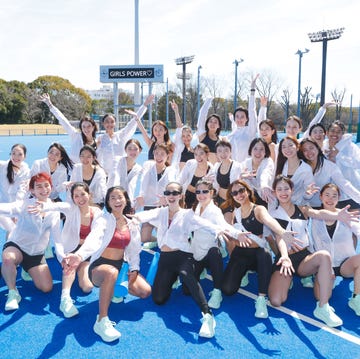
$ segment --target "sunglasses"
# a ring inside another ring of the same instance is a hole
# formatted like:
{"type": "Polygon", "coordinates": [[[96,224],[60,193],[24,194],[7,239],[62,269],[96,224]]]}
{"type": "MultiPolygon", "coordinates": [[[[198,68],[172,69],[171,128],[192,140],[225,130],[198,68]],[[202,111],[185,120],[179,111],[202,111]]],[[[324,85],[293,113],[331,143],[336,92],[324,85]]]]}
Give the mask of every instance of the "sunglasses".
{"type": "Polygon", "coordinates": [[[195,193],[196,195],[201,194],[207,194],[211,191],[207,189],[204,190],[196,190],[195,193]]]}
{"type": "Polygon", "coordinates": [[[165,190],[164,193],[163,191],[164,196],[169,196],[171,195],[176,196],[181,194],[181,192],[179,191],[174,190],[174,191],[165,190]]]}
{"type": "Polygon", "coordinates": [[[241,194],[245,193],[246,189],[246,188],[243,187],[241,188],[238,190],[237,190],[230,192],[231,196],[235,197],[236,196],[239,194],[241,194]]]}

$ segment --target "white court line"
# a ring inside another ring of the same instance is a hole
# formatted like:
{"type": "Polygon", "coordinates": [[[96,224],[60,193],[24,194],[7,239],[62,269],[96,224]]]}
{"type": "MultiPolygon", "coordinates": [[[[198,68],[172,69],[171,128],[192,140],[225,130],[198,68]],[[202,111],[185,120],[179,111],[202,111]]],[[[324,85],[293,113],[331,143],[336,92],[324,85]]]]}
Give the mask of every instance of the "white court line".
{"type": "MultiPolygon", "coordinates": [[[[295,311],[289,309],[283,306],[278,307],[274,307],[269,304],[267,305],[274,309],[279,311],[315,326],[323,330],[335,335],[339,337],[355,344],[360,345],[360,338],[350,334],[337,329],[333,328],[327,326],[323,323],[307,316],[299,313],[295,311]]],[[[258,296],[246,290],[239,288],[238,293],[253,299],[255,300],[258,296]]],[[[150,249],[144,249],[142,250],[154,255],[154,251],[150,249]]],[[[207,273],[206,278],[212,281],[212,276],[207,273]]]]}
{"type": "MultiPolygon", "coordinates": [[[[280,311],[293,317],[308,323],[346,340],[358,345],[360,345],[360,338],[350,334],[337,329],[333,328],[327,326],[323,323],[307,316],[299,313],[295,311],[289,309],[283,306],[278,307],[274,307],[269,303],[268,306],[276,310],[280,311]]],[[[253,299],[257,299],[257,295],[245,290],[240,288],[237,293],[239,293],[253,299]]]]}

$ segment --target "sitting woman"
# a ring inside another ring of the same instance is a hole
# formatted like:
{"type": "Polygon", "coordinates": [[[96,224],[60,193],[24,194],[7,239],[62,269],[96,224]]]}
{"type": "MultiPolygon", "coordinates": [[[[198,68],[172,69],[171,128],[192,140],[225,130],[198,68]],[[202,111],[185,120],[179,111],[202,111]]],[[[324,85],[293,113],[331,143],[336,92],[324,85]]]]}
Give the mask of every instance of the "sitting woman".
{"type": "MultiPolygon", "coordinates": [[[[354,289],[353,294],[348,303],[349,307],[354,311],[357,316],[360,316],[360,254],[357,254],[353,244],[352,235],[355,234],[359,239],[360,233],[360,224],[355,222],[351,222],[350,226],[338,220],[312,220],[311,231],[315,250],[326,250],[331,257],[333,270],[336,276],[340,276],[344,278],[354,278],[354,289]]],[[[320,194],[320,198],[322,202],[323,208],[338,215],[342,210],[338,209],[337,205],[340,195],[340,190],[336,185],[328,183],[322,188],[320,194]]]]}
{"type": "MultiPolygon", "coordinates": [[[[263,237],[264,230],[264,226],[271,228],[280,238],[278,243],[283,243],[283,237],[288,237],[292,234],[283,229],[269,214],[266,208],[255,204],[255,198],[253,192],[247,183],[240,180],[235,180],[229,187],[227,194],[227,201],[223,204],[234,209],[232,223],[235,223],[235,227],[250,232],[249,236],[250,240],[243,242],[231,241],[229,248],[230,258],[224,272],[222,288],[223,293],[227,295],[232,295],[236,293],[240,286],[243,277],[248,270],[256,271],[258,275],[258,296],[255,303],[255,317],[260,318],[268,318],[268,312],[265,297],[268,291],[268,286],[271,278],[272,258],[266,241],[263,237]]],[[[280,250],[283,255],[283,259],[281,263],[282,269],[285,273],[290,273],[291,269],[291,263],[284,250],[282,245],[280,245],[280,250]]]]}
{"type": "MultiPolygon", "coordinates": [[[[324,210],[315,210],[310,207],[300,206],[294,205],[291,200],[294,184],[289,178],[280,175],[276,177],[273,186],[276,197],[279,203],[278,207],[269,211],[270,215],[285,229],[290,230],[295,232],[297,238],[287,242],[287,252],[292,262],[296,274],[302,277],[306,277],[310,275],[315,275],[314,294],[318,301],[314,312],[314,316],[323,321],[330,327],[336,327],[342,325],[342,321],[329,306],[328,302],[332,292],[333,280],[330,255],[327,251],[319,250],[312,253],[309,250],[310,243],[307,229],[309,217],[327,219],[339,219],[347,221],[351,218],[351,214],[347,214],[345,210],[337,212],[333,212],[324,210]]],[[[269,298],[273,306],[279,306],[286,301],[288,292],[292,281],[292,276],[283,276],[280,271],[280,266],[275,263],[269,287],[269,298]]],[[[279,255],[276,256],[275,262],[279,261],[279,255]]]]}
{"type": "Polygon", "coordinates": [[[95,221],[93,228],[82,246],[74,253],[68,254],[65,258],[65,273],[70,274],[87,258],[91,256],[89,270],[89,277],[93,285],[100,288],[99,295],[99,312],[93,328],[95,333],[99,335],[104,341],[109,342],[115,341],[121,336],[120,332],[115,329],[108,317],[108,311],[114,292],[114,288],[118,275],[123,263],[124,259],[128,261],[129,265],[129,271],[128,290],[130,294],[143,298],[148,297],[151,293],[151,287],[139,273],[140,267],[140,253],[141,249],[140,232],[138,226],[135,225],[125,216],[131,213],[131,204],[127,192],[117,185],[108,189],[105,199],[105,207],[107,211],[95,221]]]}

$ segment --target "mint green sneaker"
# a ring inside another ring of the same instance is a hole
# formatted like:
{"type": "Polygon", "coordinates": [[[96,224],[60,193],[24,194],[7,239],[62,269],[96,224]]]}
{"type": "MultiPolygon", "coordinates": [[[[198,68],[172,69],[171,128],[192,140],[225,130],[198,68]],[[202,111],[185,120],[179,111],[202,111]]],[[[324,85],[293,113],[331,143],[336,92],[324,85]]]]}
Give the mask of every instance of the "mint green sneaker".
{"type": "Polygon", "coordinates": [[[336,327],[340,326],[344,323],[343,322],[335,313],[334,309],[327,303],[325,304],[321,307],[320,308],[319,303],[318,301],[315,309],[313,313],[316,318],[322,321],[327,325],[330,327],[336,327]]]}
{"type": "Polygon", "coordinates": [[[215,289],[215,287],[211,293],[211,296],[208,302],[208,306],[211,308],[215,309],[219,309],[223,298],[222,299],[222,294],[220,289],[215,289]]]}
{"type": "Polygon", "coordinates": [[[360,294],[355,295],[357,296],[351,298],[348,303],[349,307],[353,310],[354,310],[356,315],[359,316],[360,316],[360,294]]]}
{"type": "Polygon", "coordinates": [[[301,282],[303,287],[306,288],[312,288],[314,287],[313,278],[312,276],[309,276],[301,278],[301,282]]]}
{"type": "Polygon", "coordinates": [[[265,296],[258,296],[258,297],[255,302],[255,309],[256,309],[255,313],[255,317],[257,318],[261,318],[263,319],[268,318],[268,312],[267,307],[266,300],[265,296]]]}

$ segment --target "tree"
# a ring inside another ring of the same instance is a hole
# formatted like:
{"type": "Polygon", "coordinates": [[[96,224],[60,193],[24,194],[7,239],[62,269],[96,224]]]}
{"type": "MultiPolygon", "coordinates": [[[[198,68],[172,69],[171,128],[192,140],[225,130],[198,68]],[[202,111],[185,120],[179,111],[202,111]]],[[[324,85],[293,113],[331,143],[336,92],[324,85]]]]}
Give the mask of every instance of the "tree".
{"type": "MultiPolygon", "coordinates": [[[[77,88],[67,80],[56,76],[40,76],[35,80],[28,84],[29,88],[36,92],[37,94],[48,93],[50,96],[54,105],[60,109],[69,120],[77,120],[91,111],[91,98],[83,89],[77,88]]],[[[42,109],[42,114],[38,122],[47,122],[52,121],[52,117],[47,107],[43,104],[39,104],[42,109]]]]}
{"type": "Polygon", "coordinates": [[[305,87],[304,91],[305,92],[301,93],[300,108],[301,117],[303,124],[303,128],[307,128],[309,123],[311,119],[311,116],[313,112],[313,108],[312,104],[311,93],[312,88],[310,87],[305,87]]]}
{"type": "Polygon", "coordinates": [[[346,91],[345,87],[344,89],[340,90],[334,89],[331,93],[332,98],[336,103],[336,120],[340,120],[341,119],[342,111],[342,104],[346,91]]]}

